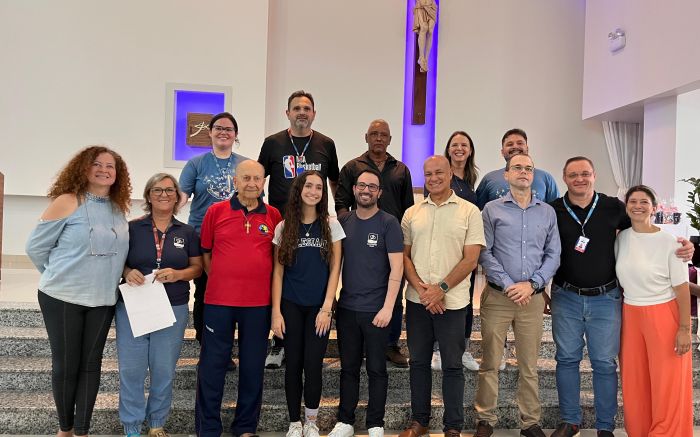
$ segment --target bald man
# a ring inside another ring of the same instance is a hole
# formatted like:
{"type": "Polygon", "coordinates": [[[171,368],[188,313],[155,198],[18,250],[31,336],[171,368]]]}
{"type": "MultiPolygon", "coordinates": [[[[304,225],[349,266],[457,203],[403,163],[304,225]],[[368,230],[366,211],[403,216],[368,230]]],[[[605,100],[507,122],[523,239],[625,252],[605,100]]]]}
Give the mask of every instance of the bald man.
{"type": "Polygon", "coordinates": [[[245,160],[237,166],[234,180],[237,191],[231,199],[214,204],[206,211],[201,232],[201,243],[205,270],[209,276],[204,304],[202,345],[198,369],[196,404],[195,408],[197,436],[219,436],[224,432],[220,416],[226,370],[230,359],[235,329],[239,329],[238,341],[239,351],[239,382],[236,412],[230,431],[235,436],[252,436],[256,432],[262,398],[264,367],[271,312],[271,299],[270,286],[273,262],[273,238],[275,226],[283,219],[277,209],[264,203],[261,198],[265,177],[264,167],[253,160],[245,160]]]}
{"type": "Polygon", "coordinates": [[[402,220],[402,229],[404,237],[404,273],[409,285],[406,292],[406,318],[407,336],[410,359],[410,376],[412,423],[399,437],[417,437],[427,434],[431,410],[431,384],[432,380],[431,361],[434,338],[438,342],[442,359],[442,392],[444,405],[443,428],[446,437],[459,437],[464,423],[464,376],[461,359],[465,349],[464,329],[466,313],[465,308],[470,302],[469,289],[471,272],[475,269],[481,248],[485,246],[484,230],[480,212],[476,206],[458,197],[450,187],[452,176],[449,161],[443,156],[431,156],[424,162],[424,179],[429,196],[407,210],[402,220]]]}
{"type": "MultiPolygon", "coordinates": [[[[350,210],[356,210],[356,201],[353,192],[353,186],[359,175],[367,170],[374,170],[380,172],[382,184],[382,194],[378,201],[379,209],[392,215],[400,222],[406,210],[414,204],[412,181],[410,172],[406,165],[386,152],[391,142],[391,135],[388,123],[380,118],[371,122],[364,137],[368,147],[368,151],[344,165],[340,172],[337,191],[335,195],[335,208],[339,215],[350,210]]],[[[385,358],[397,367],[408,367],[408,360],[401,354],[398,342],[400,336],[403,316],[402,294],[404,284],[402,280],[393,311],[385,358]]]]}

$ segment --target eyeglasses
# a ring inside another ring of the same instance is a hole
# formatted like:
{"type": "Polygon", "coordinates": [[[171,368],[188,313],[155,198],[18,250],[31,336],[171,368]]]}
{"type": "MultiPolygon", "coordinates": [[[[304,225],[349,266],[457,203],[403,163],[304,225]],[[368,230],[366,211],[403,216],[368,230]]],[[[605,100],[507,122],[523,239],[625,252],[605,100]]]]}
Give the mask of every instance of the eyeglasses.
{"type": "Polygon", "coordinates": [[[524,171],[527,173],[533,173],[534,171],[534,167],[532,166],[512,165],[509,170],[511,171],[518,172],[518,173],[524,171]]]}
{"type": "Polygon", "coordinates": [[[226,127],[218,125],[214,125],[212,129],[216,131],[219,132],[225,131],[226,132],[233,132],[236,130],[232,127],[226,127]]]}
{"type": "Polygon", "coordinates": [[[580,173],[568,173],[566,176],[567,178],[572,179],[578,179],[579,177],[584,178],[589,178],[593,176],[593,173],[589,172],[584,172],[580,173]]]}
{"type": "Polygon", "coordinates": [[[150,193],[155,196],[161,196],[166,193],[166,196],[171,196],[175,195],[178,191],[174,188],[172,187],[164,188],[157,187],[150,189],[150,193]]]}
{"type": "Polygon", "coordinates": [[[361,182],[355,185],[358,190],[359,191],[363,191],[366,187],[371,192],[377,192],[380,188],[380,186],[376,184],[368,184],[361,182]]]}

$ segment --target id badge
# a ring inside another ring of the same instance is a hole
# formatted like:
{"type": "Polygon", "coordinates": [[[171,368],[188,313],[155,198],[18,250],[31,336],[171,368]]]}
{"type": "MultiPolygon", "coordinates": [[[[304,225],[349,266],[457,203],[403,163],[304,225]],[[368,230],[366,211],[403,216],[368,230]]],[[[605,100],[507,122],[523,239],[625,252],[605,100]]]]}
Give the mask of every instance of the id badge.
{"type": "Polygon", "coordinates": [[[297,171],[296,169],[297,176],[304,172],[305,168],[306,160],[305,156],[301,155],[302,156],[297,156],[296,159],[297,171]]]}
{"type": "Polygon", "coordinates": [[[585,253],[586,248],[590,240],[590,239],[584,236],[580,236],[577,241],[577,242],[575,246],[575,250],[581,253],[585,253]]]}

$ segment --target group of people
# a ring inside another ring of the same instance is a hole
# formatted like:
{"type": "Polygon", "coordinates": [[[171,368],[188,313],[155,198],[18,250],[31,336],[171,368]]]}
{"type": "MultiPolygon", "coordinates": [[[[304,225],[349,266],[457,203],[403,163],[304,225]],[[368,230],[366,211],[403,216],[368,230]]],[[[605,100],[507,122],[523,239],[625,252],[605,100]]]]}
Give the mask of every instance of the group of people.
{"type": "Polygon", "coordinates": [[[612,436],[617,410],[617,359],[620,355],[626,428],[629,436],[692,436],[692,389],[688,277],[685,262],[693,256],[693,245],[663,232],[649,221],[657,202],[651,188],[631,187],[624,202],[595,191],[594,163],[582,155],[569,159],[562,170],[567,192],[560,197],[553,176],[535,166],[524,130],[512,129],[503,135],[501,149],[506,167],[486,174],[478,186],[474,143],[466,131],[452,133],[443,153],[424,161],[425,198],[415,204],[409,168],[386,151],[392,138],[387,121],[373,120],[364,136],[369,150],[339,169],[334,141],[311,128],[316,113],[312,94],[300,90],[289,96],[286,113],[291,127],[266,138],[256,162],[232,151],[238,135],[238,121],[229,113],[216,114],[208,124],[213,150],[188,161],[179,179],[164,173],[153,175],[144,186],[145,216],[126,223],[132,187],[126,165],[117,152],[98,145],[82,150],[65,166],[48,192],[51,202],[27,242],[27,253],[41,273],[38,297],[52,349],[52,384],[62,437],[87,435],[99,384],[102,353],[111,321],[115,317],[120,380],[119,416],[128,437],[139,435],[146,420],[151,437],[167,437],[164,426],[171,408],[173,379],[188,316],[189,280],[195,281],[193,319],[200,348],[195,406],[195,428],[199,436],[219,436],[224,431],[220,415],[226,371],[237,364],[230,358],[237,333],[239,375],[235,417],[229,430],[236,436],[252,437],[256,432],[262,404],[264,369],[286,365],[284,382],[289,419],[288,437],[317,437],[323,361],[334,316],[341,364],[338,420],[329,437],[353,436],[363,359],[368,377],[367,430],[371,437],[382,437],[388,384],[387,362],[410,368],[411,422],[400,437],[421,437],[429,433],[434,359],[442,370],[443,430],[446,436],[458,437],[464,425],[464,367],[480,371],[475,402],[477,437],[489,437],[497,422],[498,380],[508,328],[513,328],[518,356],[518,400],[523,436],[543,437],[537,370],[544,315],[551,310],[561,422],[552,437],[578,436],[581,422],[579,366],[586,343],[592,367],[598,436],[612,436]],[[148,275],[163,283],[177,320],[174,326],[134,338],[117,284],[142,284],[148,275]],[[478,364],[469,350],[473,314],[474,272],[480,263],[488,282],[481,295],[482,361],[478,364]],[[404,285],[408,360],[398,346],[403,316],[404,285]],[[192,197],[188,225],[174,218],[184,199],[192,197]],[[332,192],[337,218],[327,213],[332,192]],[[148,399],[143,393],[146,375],[151,374],[148,399]],[[268,352],[269,331],[275,336],[268,352]],[[551,297],[544,291],[551,280],[551,297]]]}

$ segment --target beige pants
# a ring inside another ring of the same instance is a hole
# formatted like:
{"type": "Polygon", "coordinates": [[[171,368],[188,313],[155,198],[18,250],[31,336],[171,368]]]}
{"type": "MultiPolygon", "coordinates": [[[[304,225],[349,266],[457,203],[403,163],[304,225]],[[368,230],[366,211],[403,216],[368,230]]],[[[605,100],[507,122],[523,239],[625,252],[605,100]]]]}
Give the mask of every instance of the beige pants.
{"type": "Polygon", "coordinates": [[[482,293],[480,310],[483,358],[479,372],[478,390],[475,400],[477,421],[487,421],[494,427],[498,420],[496,413],[498,396],[498,367],[501,361],[503,349],[508,327],[512,324],[515,337],[519,372],[517,398],[523,430],[539,423],[541,415],[541,406],[539,401],[537,363],[543,330],[543,320],[544,300],[541,293],[533,296],[529,304],[525,306],[518,306],[501,292],[487,286],[482,293]]]}

